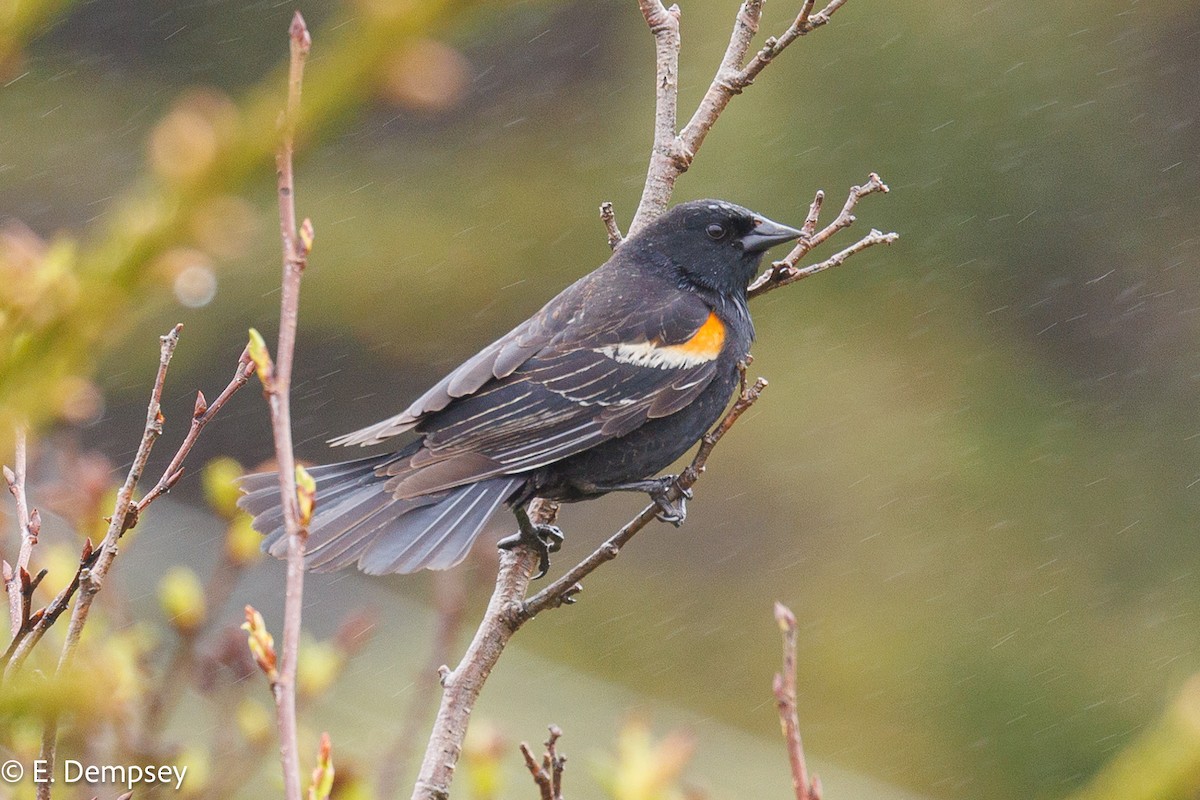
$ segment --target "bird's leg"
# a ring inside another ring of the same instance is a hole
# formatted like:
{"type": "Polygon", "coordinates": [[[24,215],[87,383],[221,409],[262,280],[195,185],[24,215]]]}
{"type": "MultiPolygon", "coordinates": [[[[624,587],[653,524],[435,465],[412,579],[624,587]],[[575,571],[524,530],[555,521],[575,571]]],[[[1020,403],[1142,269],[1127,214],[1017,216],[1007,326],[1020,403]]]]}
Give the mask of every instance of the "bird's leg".
{"type": "Polygon", "coordinates": [[[600,494],[615,491],[633,491],[646,493],[660,510],[656,517],[661,521],[670,523],[677,527],[682,525],[686,517],[686,500],[691,499],[693,495],[692,491],[678,486],[677,475],[667,475],[662,477],[609,485],[578,485],[580,489],[588,493],[600,494]],[[681,496],[677,501],[672,501],[667,494],[673,486],[678,488],[681,496]]]}
{"type": "Polygon", "coordinates": [[[523,544],[528,544],[536,550],[539,556],[539,573],[533,577],[534,581],[547,575],[550,565],[549,554],[560,549],[565,538],[561,529],[554,525],[533,523],[523,505],[517,505],[514,509],[514,514],[517,520],[519,532],[500,540],[496,545],[502,549],[511,549],[523,544]]]}

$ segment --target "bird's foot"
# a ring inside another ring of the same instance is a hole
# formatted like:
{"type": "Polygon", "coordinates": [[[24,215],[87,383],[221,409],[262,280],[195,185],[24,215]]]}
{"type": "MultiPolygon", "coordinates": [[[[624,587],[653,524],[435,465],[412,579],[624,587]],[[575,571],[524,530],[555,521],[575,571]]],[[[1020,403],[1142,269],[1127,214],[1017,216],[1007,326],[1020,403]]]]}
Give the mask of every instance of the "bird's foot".
{"type": "Polygon", "coordinates": [[[554,525],[535,523],[530,519],[524,508],[518,508],[515,512],[519,529],[518,533],[501,539],[497,544],[498,548],[509,550],[522,545],[527,545],[536,551],[539,557],[539,572],[531,579],[536,580],[546,576],[550,566],[550,553],[560,550],[565,538],[561,529],[554,525]]]}
{"type": "Polygon", "coordinates": [[[654,480],[656,486],[648,490],[649,498],[661,509],[655,517],[660,521],[669,523],[679,528],[687,518],[686,501],[694,496],[691,489],[678,486],[678,475],[669,475],[654,480]],[[670,499],[669,492],[672,487],[677,488],[681,496],[676,502],[670,499]]]}

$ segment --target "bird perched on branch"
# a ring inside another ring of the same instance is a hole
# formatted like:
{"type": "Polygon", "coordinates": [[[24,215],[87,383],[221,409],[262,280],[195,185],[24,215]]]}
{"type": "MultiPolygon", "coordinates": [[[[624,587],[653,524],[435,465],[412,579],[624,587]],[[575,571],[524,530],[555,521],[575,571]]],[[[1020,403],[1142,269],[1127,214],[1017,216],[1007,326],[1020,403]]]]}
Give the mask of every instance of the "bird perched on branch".
{"type": "MultiPolygon", "coordinates": [[[[556,527],[533,524],[523,508],[534,496],[571,503],[616,491],[644,491],[660,507],[660,519],[680,524],[686,513],[684,501],[670,502],[667,491],[676,476],[653,477],[692,447],[719,418],[739,382],[739,370],[754,337],[746,290],[768,248],[800,237],[802,233],[726,201],[702,200],[679,204],[619,245],[607,262],[560,293],[533,316],[462,364],[398,415],[331,441],[335,445],[375,445],[411,430],[418,437],[397,451],[311,469],[317,487],[305,558],[309,570],[333,570],[355,563],[369,575],[449,568],[461,562],[492,513],[504,503],[515,511],[521,533],[500,545],[528,541],[539,547],[543,574],[563,535],[556,527]]],[[[263,547],[278,558],[286,555],[287,545],[276,475],[263,473],[243,478],[240,505],[254,516],[254,527],[267,535],[263,547]]]]}

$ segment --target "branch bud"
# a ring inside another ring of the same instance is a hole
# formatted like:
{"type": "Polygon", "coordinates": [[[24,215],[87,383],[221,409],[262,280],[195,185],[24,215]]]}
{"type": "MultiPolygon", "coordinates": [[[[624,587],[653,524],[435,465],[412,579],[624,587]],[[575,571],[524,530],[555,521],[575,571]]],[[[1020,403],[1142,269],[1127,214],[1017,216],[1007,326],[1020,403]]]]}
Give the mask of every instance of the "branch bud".
{"type": "Polygon", "coordinates": [[[272,686],[278,681],[277,658],[273,638],[266,628],[264,619],[260,613],[248,604],[245,608],[245,621],[240,628],[248,632],[248,645],[254,660],[272,686]]]}
{"type": "Polygon", "coordinates": [[[301,255],[306,258],[312,250],[315,238],[315,230],[312,222],[310,218],[305,218],[302,223],[298,232],[301,249],[301,255]]]}
{"type": "Polygon", "coordinates": [[[328,800],[333,787],[335,770],[332,760],[332,745],[329,733],[323,732],[321,738],[318,751],[317,763],[312,773],[312,782],[308,794],[308,800],[328,800]]]}
{"type": "Polygon", "coordinates": [[[260,333],[252,327],[249,331],[249,339],[247,350],[250,358],[255,365],[257,375],[264,388],[270,390],[273,374],[273,363],[265,341],[260,333]]]}
{"type": "Polygon", "coordinates": [[[301,527],[306,527],[310,524],[316,503],[316,484],[314,479],[303,466],[297,465],[295,469],[295,476],[299,517],[299,523],[301,527]]]}
{"type": "Polygon", "coordinates": [[[208,409],[208,405],[205,397],[201,391],[197,391],[196,399],[193,413],[193,417],[198,419],[204,416],[208,409]]]}

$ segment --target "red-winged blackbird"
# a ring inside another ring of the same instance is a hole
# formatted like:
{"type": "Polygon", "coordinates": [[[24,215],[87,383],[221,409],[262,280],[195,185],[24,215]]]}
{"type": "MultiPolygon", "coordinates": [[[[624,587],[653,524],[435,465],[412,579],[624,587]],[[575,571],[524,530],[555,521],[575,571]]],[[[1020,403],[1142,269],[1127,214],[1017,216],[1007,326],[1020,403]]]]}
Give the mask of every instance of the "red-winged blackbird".
{"type": "MultiPolygon", "coordinates": [[[[682,523],[685,507],[668,501],[665,493],[674,477],[650,478],[684,454],[719,418],[739,381],[738,365],[746,356],[755,333],[747,305],[747,288],[768,248],[799,237],[801,232],[720,200],[681,203],[620,245],[607,262],[563,291],[532,317],[454,370],[400,414],[330,442],[337,445],[373,445],[410,430],[420,437],[399,451],[311,469],[317,484],[317,509],[310,526],[305,565],[314,570],[333,570],[354,563],[370,575],[452,567],[461,561],[491,514],[503,503],[514,509],[523,535],[541,541],[543,556],[562,534],[549,526],[532,526],[523,506],[533,497],[575,502],[620,490],[645,491],[660,506],[664,520],[682,523]]],[[[263,547],[276,557],[287,554],[276,476],[260,474],[245,477],[240,505],[255,516],[254,526],[267,535],[263,547]]]]}

